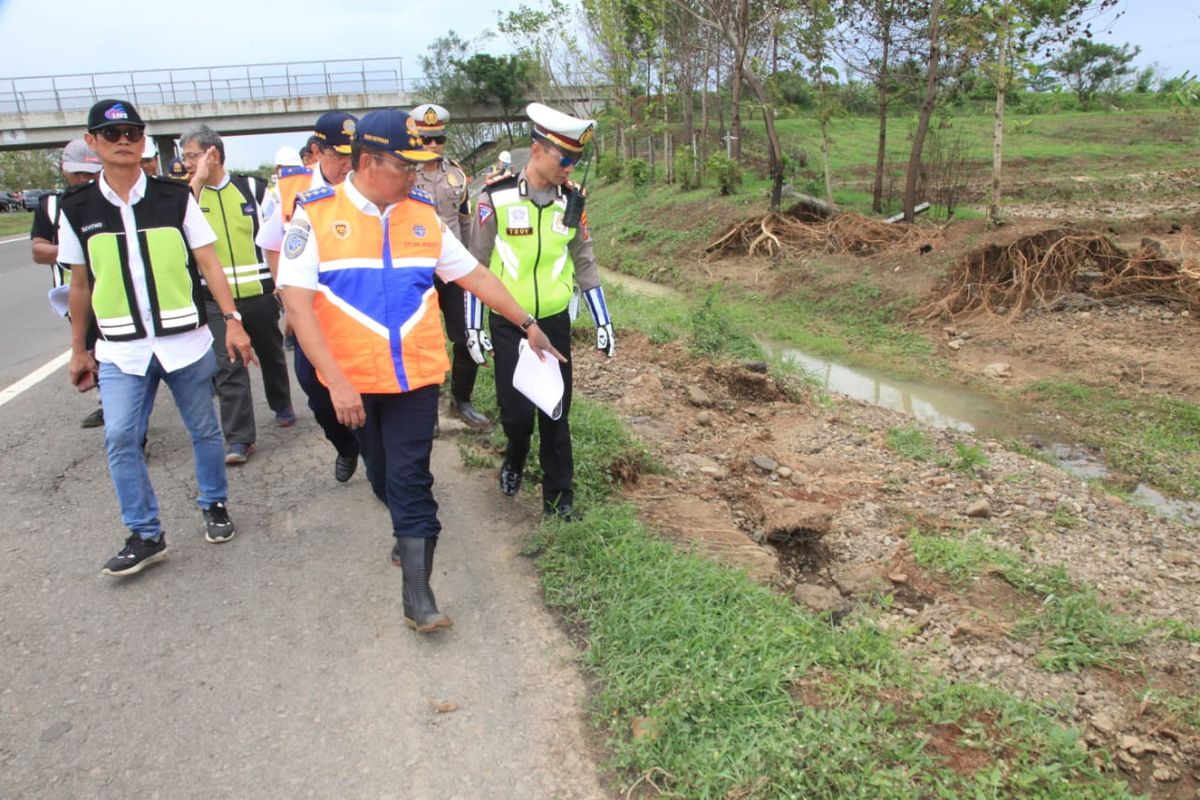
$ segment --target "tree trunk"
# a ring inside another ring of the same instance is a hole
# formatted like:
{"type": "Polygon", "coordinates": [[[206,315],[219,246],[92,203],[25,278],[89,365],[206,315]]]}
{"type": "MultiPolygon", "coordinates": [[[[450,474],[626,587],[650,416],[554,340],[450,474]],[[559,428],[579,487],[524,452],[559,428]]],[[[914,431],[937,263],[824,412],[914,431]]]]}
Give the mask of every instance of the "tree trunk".
{"type": "Polygon", "coordinates": [[[911,223],[914,219],[917,183],[921,166],[921,159],[924,141],[936,101],[938,67],[940,55],[939,42],[939,28],[941,8],[941,0],[931,0],[930,13],[930,48],[928,62],[928,76],[925,97],[922,103],[917,127],[915,132],[907,170],[903,212],[905,221],[911,223]]]}
{"type": "Polygon", "coordinates": [[[891,20],[887,8],[886,0],[881,0],[877,4],[877,14],[881,27],[881,56],[877,83],[878,95],[879,131],[872,208],[877,214],[883,211],[883,186],[886,157],[888,100],[887,87],[891,39],[891,20]]]}
{"type": "Polygon", "coordinates": [[[735,64],[730,74],[731,88],[731,115],[728,148],[728,153],[733,160],[740,160],[741,150],[740,102],[742,78],[746,50],[742,49],[735,54],[735,64]]]}
{"type": "Polygon", "coordinates": [[[993,166],[991,201],[989,205],[988,216],[989,224],[997,226],[1001,224],[1000,209],[1002,166],[1002,149],[1004,122],[1005,96],[1009,83],[1007,59],[1010,33],[1009,23],[1006,19],[1000,30],[998,46],[998,65],[996,83],[997,89],[994,118],[993,166]]]}

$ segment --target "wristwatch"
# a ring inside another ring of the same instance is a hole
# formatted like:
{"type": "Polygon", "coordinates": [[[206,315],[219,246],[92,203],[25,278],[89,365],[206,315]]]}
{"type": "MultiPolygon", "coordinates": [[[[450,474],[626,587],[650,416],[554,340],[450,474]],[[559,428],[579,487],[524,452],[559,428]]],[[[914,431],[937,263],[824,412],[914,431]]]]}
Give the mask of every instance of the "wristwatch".
{"type": "Polygon", "coordinates": [[[236,320],[240,322],[242,321],[242,316],[237,310],[230,312],[224,312],[222,315],[224,320],[228,321],[231,320],[236,320]]]}
{"type": "Polygon", "coordinates": [[[520,327],[523,331],[527,332],[532,325],[536,324],[536,320],[533,315],[529,315],[520,325],[520,327]]]}

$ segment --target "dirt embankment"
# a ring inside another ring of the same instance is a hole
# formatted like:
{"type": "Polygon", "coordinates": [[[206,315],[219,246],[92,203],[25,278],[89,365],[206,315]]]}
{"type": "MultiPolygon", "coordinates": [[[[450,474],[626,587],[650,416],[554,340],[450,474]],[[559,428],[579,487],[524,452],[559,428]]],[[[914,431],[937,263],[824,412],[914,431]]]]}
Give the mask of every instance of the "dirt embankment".
{"type": "MultiPolygon", "coordinates": [[[[958,432],[926,431],[941,459],[907,461],[884,441],[889,429],[916,426],[911,417],[855,403],[792,401],[759,364],[717,365],[695,359],[679,346],[651,345],[633,333],[624,335],[620,358],[577,370],[577,390],[610,402],[671,469],[670,476],[645,476],[627,492],[651,526],[690,548],[738,567],[836,620],[848,614],[867,614],[900,631],[902,645],[947,680],[982,682],[1041,705],[1082,730],[1098,764],[1109,759],[1134,790],[1165,798],[1194,798],[1200,783],[1200,733],[1183,707],[1200,693],[1200,645],[1169,631],[1200,631],[1200,563],[1195,530],[1152,516],[1052,467],[958,432]],[[999,570],[987,570],[963,586],[918,565],[909,542],[915,533],[975,537],[1032,565],[1064,568],[1075,585],[1092,587],[1113,614],[1151,629],[1111,667],[1056,672],[1043,666],[1050,638],[1019,627],[1044,599],[1012,585],[999,570]],[[955,468],[955,443],[980,447],[987,463],[973,472],[955,468]]],[[[1167,297],[1155,289],[1134,298],[1089,295],[1087,288],[1122,275],[1141,290],[1115,252],[1145,264],[1160,256],[1191,269],[1197,252],[1189,224],[1145,220],[1086,232],[1113,250],[1081,248],[1083,262],[1058,275],[1054,295],[1078,298],[1058,305],[1033,295],[1019,313],[981,307],[965,319],[932,312],[911,323],[930,337],[949,370],[975,382],[986,364],[1006,362],[1010,385],[1047,377],[1200,401],[1194,354],[1200,351],[1200,328],[1186,292],[1167,297]],[[971,337],[945,336],[947,324],[971,331],[971,337]]],[[[869,273],[887,299],[920,298],[933,305],[955,293],[977,300],[982,280],[955,284],[955,268],[967,253],[1007,247],[1056,226],[1021,222],[993,236],[978,222],[934,230],[877,258],[824,254],[825,261],[845,260],[847,281],[869,273]]],[[[791,252],[778,235],[796,227],[769,220],[735,234],[744,247],[763,247],[771,258],[742,256],[703,263],[703,281],[744,285],[780,296],[804,278],[806,253],[791,252]]],[[[987,272],[998,297],[1034,275],[987,272]]]]}

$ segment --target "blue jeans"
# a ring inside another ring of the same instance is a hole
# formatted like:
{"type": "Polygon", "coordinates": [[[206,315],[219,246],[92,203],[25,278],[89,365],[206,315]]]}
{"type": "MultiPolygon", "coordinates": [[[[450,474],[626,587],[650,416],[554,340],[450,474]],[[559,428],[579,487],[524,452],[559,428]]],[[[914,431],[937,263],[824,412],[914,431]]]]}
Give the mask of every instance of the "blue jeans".
{"type": "Polygon", "coordinates": [[[198,502],[201,508],[228,500],[223,438],[215,412],[213,378],[217,371],[216,357],[211,350],[197,362],[167,374],[156,357],[152,359],[145,376],[126,374],[111,363],[100,363],[100,374],[104,389],[101,399],[105,418],[105,444],[109,468],[120,507],[123,524],[142,539],[157,539],[161,533],[158,503],[150,482],[142,447],[159,381],[166,381],[192,441],[199,495],[198,502]]]}

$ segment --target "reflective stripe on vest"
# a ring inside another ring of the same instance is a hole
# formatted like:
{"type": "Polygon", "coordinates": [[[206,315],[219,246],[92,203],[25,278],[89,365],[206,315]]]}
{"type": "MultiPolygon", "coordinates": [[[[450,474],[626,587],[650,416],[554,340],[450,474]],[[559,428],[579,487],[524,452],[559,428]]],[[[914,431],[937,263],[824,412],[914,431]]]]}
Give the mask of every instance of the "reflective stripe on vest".
{"type": "Polygon", "coordinates": [[[362,212],[345,196],[342,184],[333,195],[304,204],[320,252],[319,285],[314,304],[315,313],[339,367],[360,393],[399,393],[442,383],[449,368],[436,290],[433,285],[434,271],[441,253],[442,235],[435,209],[423,203],[408,199],[392,207],[386,229],[379,218],[362,212]]]}
{"type": "MultiPolygon", "coordinates": [[[[147,289],[152,292],[152,316],[156,318],[156,333],[166,335],[196,329],[201,323],[198,309],[193,301],[194,287],[191,274],[186,267],[188,255],[182,232],[174,228],[155,228],[138,232],[139,240],[147,272],[147,289]]],[[[131,280],[125,268],[127,243],[124,234],[104,232],[91,237],[87,241],[88,260],[93,274],[92,307],[100,333],[107,340],[124,340],[141,338],[131,280]]]]}
{"type": "Polygon", "coordinates": [[[217,236],[214,247],[235,300],[264,294],[275,290],[269,269],[254,241],[257,230],[258,205],[252,192],[249,196],[231,179],[221,189],[204,186],[199,199],[201,210],[217,236]]]}
{"type": "MultiPolygon", "coordinates": [[[[57,244],[57,234],[60,212],[60,197],[56,192],[46,196],[46,211],[55,232],[54,241],[57,244]]],[[[69,285],[71,277],[71,271],[68,266],[56,261],[51,270],[52,286],[56,287],[69,285]]]]}
{"type": "Polygon", "coordinates": [[[540,207],[521,195],[518,186],[497,189],[491,195],[496,215],[497,232],[489,264],[491,270],[501,281],[525,311],[540,319],[566,310],[573,294],[574,268],[568,246],[576,231],[563,225],[566,201],[560,197],[546,207],[540,207]]]}

